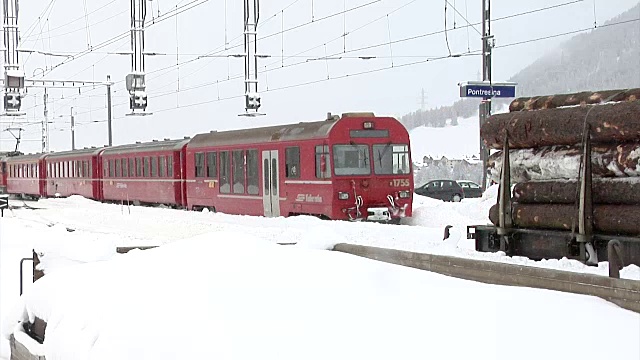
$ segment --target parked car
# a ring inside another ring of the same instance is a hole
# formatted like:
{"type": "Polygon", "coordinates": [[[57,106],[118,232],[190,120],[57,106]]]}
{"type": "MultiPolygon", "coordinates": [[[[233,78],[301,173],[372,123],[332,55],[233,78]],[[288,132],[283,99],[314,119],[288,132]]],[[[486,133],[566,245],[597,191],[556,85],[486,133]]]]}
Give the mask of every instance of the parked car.
{"type": "Polygon", "coordinates": [[[482,193],[482,189],[480,185],[474,182],[466,180],[458,180],[457,183],[461,186],[464,191],[465,198],[477,198],[482,197],[483,191],[482,193]]]}
{"type": "Polygon", "coordinates": [[[419,187],[415,188],[414,193],[425,196],[446,201],[460,202],[465,196],[463,188],[454,180],[433,180],[419,187]]]}

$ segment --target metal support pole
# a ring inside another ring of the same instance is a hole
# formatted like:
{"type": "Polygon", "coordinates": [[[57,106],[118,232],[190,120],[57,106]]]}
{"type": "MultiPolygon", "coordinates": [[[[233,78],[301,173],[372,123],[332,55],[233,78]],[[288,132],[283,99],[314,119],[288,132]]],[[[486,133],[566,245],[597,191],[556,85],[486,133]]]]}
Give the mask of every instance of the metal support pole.
{"type": "Polygon", "coordinates": [[[75,150],[75,125],[73,111],[73,107],[71,107],[71,136],[72,146],[72,150],[75,150]]]}
{"type": "Polygon", "coordinates": [[[622,246],[620,240],[610,240],[607,245],[607,250],[609,266],[609,277],[616,278],[620,278],[620,270],[624,267],[622,250],[622,246]]]}
{"type": "Polygon", "coordinates": [[[257,29],[259,18],[259,0],[244,0],[244,46],[245,68],[245,111],[253,110],[256,111],[260,108],[260,97],[258,93],[258,65],[257,42],[257,29]]]}
{"type": "Polygon", "coordinates": [[[108,135],[108,145],[112,147],[112,109],[111,92],[111,88],[110,75],[107,75],[107,113],[108,135]]]}
{"type": "Polygon", "coordinates": [[[20,112],[22,97],[24,90],[24,82],[25,78],[19,62],[19,53],[18,49],[19,41],[18,12],[18,0],[3,0],[3,14],[4,18],[3,23],[4,51],[4,101],[5,115],[23,115],[25,112],[20,112]]]}
{"type": "MultiPolygon", "coordinates": [[[[490,0],[482,0],[482,29],[483,69],[483,81],[487,81],[491,82],[491,60],[492,46],[490,42],[492,37],[490,27],[490,0]]],[[[487,160],[489,156],[489,152],[480,138],[480,156],[483,166],[482,188],[483,192],[487,187],[487,160]]],[[[491,114],[491,97],[484,97],[479,109],[479,116],[480,126],[481,128],[491,114]]]]}
{"type": "Polygon", "coordinates": [[[48,139],[49,135],[48,124],[48,107],[47,109],[48,97],[47,89],[45,86],[44,90],[44,94],[43,98],[44,102],[44,118],[42,124],[42,153],[49,152],[49,144],[48,139]]]}
{"type": "Polygon", "coordinates": [[[576,239],[580,246],[580,259],[591,265],[597,265],[598,261],[597,254],[593,246],[593,208],[592,185],[592,175],[590,131],[590,125],[585,122],[585,127],[583,133],[583,141],[582,174],[579,174],[579,198],[578,221],[578,232],[576,239]]]}

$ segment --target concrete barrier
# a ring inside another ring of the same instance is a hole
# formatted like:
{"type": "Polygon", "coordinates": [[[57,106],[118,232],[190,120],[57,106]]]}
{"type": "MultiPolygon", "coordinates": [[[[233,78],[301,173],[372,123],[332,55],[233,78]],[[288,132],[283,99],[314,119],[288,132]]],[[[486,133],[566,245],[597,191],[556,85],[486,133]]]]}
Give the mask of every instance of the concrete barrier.
{"type": "Polygon", "coordinates": [[[337,244],[332,250],[381,261],[434,272],[449,276],[491,284],[528,287],[560,291],[585,295],[597,296],[632,311],[640,313],[640,281],[623,279],[557,270],[531,267],[488,261],[410,252],[406,251],[349,244],[337,244]]]}

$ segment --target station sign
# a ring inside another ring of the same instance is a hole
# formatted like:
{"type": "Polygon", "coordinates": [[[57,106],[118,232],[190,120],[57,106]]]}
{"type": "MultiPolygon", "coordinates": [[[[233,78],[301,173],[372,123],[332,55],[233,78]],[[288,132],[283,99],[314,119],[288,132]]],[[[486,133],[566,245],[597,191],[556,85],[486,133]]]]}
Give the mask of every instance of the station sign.
{"type": "Polygon", "coordinates": [[[516,83],[510,82],[503,82],[499,83],[495,82],[491,83],[486,81],[467,81],[459,84],[460,88],[460,96],[463,97],[497,98],[516,98],[516,83]]]}

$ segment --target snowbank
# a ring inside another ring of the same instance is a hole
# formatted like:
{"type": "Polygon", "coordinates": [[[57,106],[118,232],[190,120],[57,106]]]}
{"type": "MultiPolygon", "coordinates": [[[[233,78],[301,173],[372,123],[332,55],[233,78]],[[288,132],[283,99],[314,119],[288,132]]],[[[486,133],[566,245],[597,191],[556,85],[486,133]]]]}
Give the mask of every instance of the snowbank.
{"type": "Polygon", "coordinates": [[[545,291],[480,284],[338,253],[274,245],[259,238],[234,232],[219,231],[165,245],[160,248],[113,256],[110,260],[72,266],[47,275],[28,289],[22,304],[11,313],[7,324],[13,325],[36,316],[48,322],[45,341],[39,348],[49,359],[168,359],[187,358],[248,359],[421,359],[425,357],[455,359],[520,359],[602,357],[636,360],[640,355],[637,340],[640,336],[640,315],[619,308],[597,298],[545,291]],[[589,346],[567,347],[566,343],[580,343],[586,327],[596,329],[617,328],[616,332],[598,332],[600,343],[617,343],[616,347],[589,346]],[[530,347],[533,339],[536,343],[535,351],[521,351],[530,347]],[[489,338],[500,338],[499,342],[486,341],[489,338]]]}

